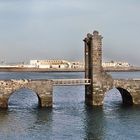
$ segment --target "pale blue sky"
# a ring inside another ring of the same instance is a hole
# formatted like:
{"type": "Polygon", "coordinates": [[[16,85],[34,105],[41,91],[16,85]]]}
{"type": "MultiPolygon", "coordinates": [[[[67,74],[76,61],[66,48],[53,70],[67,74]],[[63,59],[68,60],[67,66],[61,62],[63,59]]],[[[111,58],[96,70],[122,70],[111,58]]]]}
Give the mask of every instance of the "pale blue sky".
{"type": "Polygon", "coordinates": [[[18,62],[27,61],[31,59],[56,59],[79,60],[83,60],[83,53],[84,45],[82,40],[88,32],[92,33],[94,29],[97,30],[104,36],[103,43],[103,58],[105,61],[110,60],[127,61],[132,64],[132,63],[140,65],[140,14],[140,0],[73,0],[0,0],[0,61],[13,62],[18,62]]]}

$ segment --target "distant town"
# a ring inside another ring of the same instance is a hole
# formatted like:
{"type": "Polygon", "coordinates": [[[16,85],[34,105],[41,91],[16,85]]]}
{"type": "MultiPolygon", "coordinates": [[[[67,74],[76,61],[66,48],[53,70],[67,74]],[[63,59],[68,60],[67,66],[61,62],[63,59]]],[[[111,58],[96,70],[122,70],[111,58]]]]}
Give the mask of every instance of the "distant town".
{"type": "MultiPolygon", "coordinates": [[[[84,62],[79,61],[75,61],[59,60],[30,60],[28,64],[22,63],[11,64],[1,63],[0,66],[0,71],[39,71],[43,72],[48,71],[84,71],[85,66],[84,62]]],[[[109,71],[140,71],[140,67],[133,66],[128,63],[129,62],[115,61],[110,61],[108,62],[103,62],[102,65],[104,70],[109,71]]]]}
{"type": "Polygon", "coordinates": [[[38,68],[43,69],[41,68],[49,69],[53,68],[54,69],[60,69],[75,68],[84,68],[84,63],[82,62],[77,61],[73,62],[64,60],[31,60],[30,59],[29,64],[25,64],[22,62],[23,63],[11,64],[1,63],[0,66],[0,68],[7,68],[5,67],[10,68],[38,68]]]}
{"type": "MultiPolygon", "coordinates": [[[[62,69],[66,69],[70,68],[74,69],[78,68],[79,69],[84,68],[84,62],[76,61],[59,60],[58,60],[31,60],[30,59],[29,64],[25,64],[22,62],[23,63],[13,64],[8,64],[2,63],[0,64],[0,68],[6,67],[10,67],[13,68],[11,67],[24,68],[22,67],[31,68],[51,68],[62,69]]],[[[108,68],[113,67],[115,68],[122,67],[120,68],[125,67],[127,68],[131,66],[128,62],[115,61],[111,61],[109,62],[103,62],[102,65],[104,68],[108,68]]]]}

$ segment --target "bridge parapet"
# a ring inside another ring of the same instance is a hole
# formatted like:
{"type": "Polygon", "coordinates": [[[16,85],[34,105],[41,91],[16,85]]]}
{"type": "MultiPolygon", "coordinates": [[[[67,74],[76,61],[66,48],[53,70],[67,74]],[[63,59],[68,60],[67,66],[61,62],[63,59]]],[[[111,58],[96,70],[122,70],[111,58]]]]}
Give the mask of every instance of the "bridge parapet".
{"type": "Polygon", "coordinates": [[[18,90],[22,88],[25,88],[33,90],[36,94],[38,98],[39,104],[42,107],[47,107],[52,106],[52,98],[53,86],[53,82],[50,80],[28,80],[26,79],[22,80],[18,80],[13,79],[9,80],[0,80],[0,107],[3,108],[7,108],[8,106],[8,100],[13,93],[18,90]]]}

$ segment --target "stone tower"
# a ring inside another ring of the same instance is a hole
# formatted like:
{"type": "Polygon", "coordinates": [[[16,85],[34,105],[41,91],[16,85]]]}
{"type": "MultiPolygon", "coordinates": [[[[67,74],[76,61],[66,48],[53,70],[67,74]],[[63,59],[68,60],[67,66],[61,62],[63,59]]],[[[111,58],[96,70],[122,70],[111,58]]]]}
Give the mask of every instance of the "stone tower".
{"type": "Polygon", "coordinates": [[[84,40],[85,46],[85,78],[90,79],[91,81],[91,85],[89,85],[85,86],[85,101],[87,104],[94,105],[101,105],[103,104],[104,92],[104,86],[106,86],[105,90],[109,85],[110,88],[111,83],[110,83],[112,80],[111,76],[107,75],[103,70],[102,65],[102,38],[103,38],[99,33],[98,31],[94,31],[93,34],[87,34],[87,36],[84,40]]]}

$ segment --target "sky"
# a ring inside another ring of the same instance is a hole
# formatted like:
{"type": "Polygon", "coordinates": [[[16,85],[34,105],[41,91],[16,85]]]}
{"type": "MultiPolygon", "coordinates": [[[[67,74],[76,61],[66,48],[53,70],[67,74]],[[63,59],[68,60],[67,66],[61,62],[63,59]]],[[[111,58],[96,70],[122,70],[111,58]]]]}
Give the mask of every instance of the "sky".
{"type": "Polygon", "coordinates": [[[134,65],[140,65],[140,14],[140,0],[73,0],[0,0],[0,64],[3,60],[5,63],[14,62],[29,62],[30,59],[64,59],[72,61],[84,61],[84,45],[83,40],[86,36],[87,33],[91,33],[95,30],[98,30],[103,37],[103,61],[108,61],[112,60],[117,61],[126,61],[134,65]]]}

